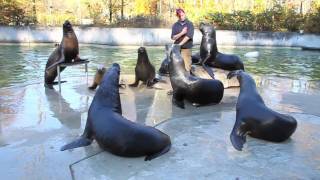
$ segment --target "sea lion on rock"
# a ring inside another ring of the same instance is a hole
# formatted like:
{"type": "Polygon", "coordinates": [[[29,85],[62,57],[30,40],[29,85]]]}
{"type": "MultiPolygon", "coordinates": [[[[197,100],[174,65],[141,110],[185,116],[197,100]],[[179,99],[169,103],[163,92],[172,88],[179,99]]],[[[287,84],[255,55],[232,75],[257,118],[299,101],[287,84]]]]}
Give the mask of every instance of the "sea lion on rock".
{"type": "Polygon", "coordinates": [[[139,83],[139,81],[141,81],[149,87],[150,87],[155,84],[159,80],[155,79],[155,70],[154,66],[150,63],[146,49],[144,47],[140,47],[138,50],[138,56],[137,63],[135,69],[135,83],[128,85],[132,87],[137,87],[139,83]]]}
{"type": "Polygon", "coordinates": [[[101,82],[106,71],[106,68],[102,66],[101,66],[97,68],[94,78],[92,85],[88,88],[91,90],[92,90],[96,89],[98,85],[100,85],[101,82]]]}
{"type": "MultiPolygon", "coordinates": [[[[244,70],[244,66],[243,63],[238,56],[234,55],[222,54],[224,53],[218,52],[218,51],[216,39],[216,32],[214,28],[212,26],[201,23],[200,26],[200,30],[203,36],[201,41],[200,50],[200,56],[196,54],[192,56],[193,62],[200,64],[204,66],[205,65],[231,71],[232,70],[244,70]],[[197,61],[197,58],[201,58],[197,61]]],[[[211,69],[207,68],[206,67],[207,72],[209,69],[209,75],[211,69]]]]}
{"type": "MultiPolygon", "coordinates": [[[[79,52],[78,41],[75,33],[70,22],[67,19],[63,25],[63,36],[62,40],[60,44],[56,44],[56,48],[50,55],[46,64],[45,73],[45,87],[51,88],[52,90],[54,82],[54,81],[57,75],[57,65],[64,62],[69,63],[73,62],[72,61],[72,60],[77,61],[83,61],[83,60],[79,58],[79,52]]],[[[61,66],[60,71],[62,71],[66,68],[61,66]]]]}
{"type": "Polygon", "coordinates": [[[89,108],[87,121],[84,132],[80,138],[62,147],[61,150],[65,150],[90,145],[94,138],[101,148],[116,155],[128,157],[133,157],[146,156],[145,160],[150,160],[159,156],[169,151],[171,146],[170,137],[157,129],[156,128],[138,124],[126,119],[122,116],[122,112],[119,91],[119,85],[120,67],[118,64],[114,63],[110,69],[106,72],[89,108]]]}
{"type": "Polygon", "coordinates": [[[297,126],[297,121],[292,116],[281,114],[272,110],[266,106],[262,98],[257,91],[255,82],[253,78],[248,74],[241,70],[233,71],[228,74],[229,79],[236,76],[239,82],[240,86],[240,93],[237,101],[236,108],[236,121],[232,131],[230,135],[230,139],[234,148],[238,150],[242,150],[243,145],[246,141],[246,136],[247,134],[255,138],[257,138],[275,142],[280,142],[284,141],[290,137],[295,131],[297,126]]]}
{"type": "Polygon", "coordinates": [[[205,105],[215,103],[219,103],[223,96],[224,91],[224,87],[222,82],[218,80],[208,79],[202,79],[192,75],[186,71],[184,63],[180,51],[180,45],[173,45],[170,55],[169,71],[170,75],[170,79],[173,90],[173,95],[172,100],[174,104],[181,108],[184,108],[184,98],[192,103],[199,105],[205,105]]]}

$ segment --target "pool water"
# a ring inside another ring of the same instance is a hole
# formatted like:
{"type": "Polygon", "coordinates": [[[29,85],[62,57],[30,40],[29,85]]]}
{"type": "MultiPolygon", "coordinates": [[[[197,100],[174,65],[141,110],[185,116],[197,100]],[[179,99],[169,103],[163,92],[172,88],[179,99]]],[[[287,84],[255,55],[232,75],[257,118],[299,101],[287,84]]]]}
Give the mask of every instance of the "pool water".
{"type": "MultiPolygon", "coordinates": [[[[243,61],[245,65],[246,71],[258,75],[278,76],[293,79],[301,79],[309,81],[316,81],[320,80],[320,53],[313,51],[303,51],[297,48],[263,47],[220,47],[219,50],[225,53],[230,53],[238,55],[243,61]],[[257,58],[245,58],[244,54],[252,51],[258,51],[261,55],[257,58]]],[[[44,69],[49,55],[55,48],[53,44],[33,44],[29,45],[9,44],[2,44],[0,47],[0,87],[10,87],[22,84],[28,84],[36,82],[43,82],[44,69]]],[[[137,51],[138,47],[115,47],[98,45],[80,45],[80,57],[90,59],[89,68],[89,75],[93,75],[96,68],[100,65],[105,65],[106,67],[115,62],[120,64],[122,73],[133,75],[137,57],[137,51]]],[[[146,47],[150,59],[153,65],[158,69],[162,61],[165,56],[164,47],[146,47]]],[[[84,67],[79,66],[69,67],[62,73],[62,77],[71,76],[83,76],[84,67]]],[[[196,45],[192,52],[196,52],[200,49],[196,45]]]]}

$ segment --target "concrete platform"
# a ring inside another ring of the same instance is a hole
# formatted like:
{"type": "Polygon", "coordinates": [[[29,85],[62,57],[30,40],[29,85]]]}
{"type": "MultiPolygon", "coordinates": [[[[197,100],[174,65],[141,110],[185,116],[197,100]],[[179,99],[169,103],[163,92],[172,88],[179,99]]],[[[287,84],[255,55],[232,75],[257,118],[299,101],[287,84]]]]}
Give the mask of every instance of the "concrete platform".
{"type": "MultiPolygon", "coordinates": [[[[1,179],[148,179],[293,179],[317,179],[320,175],[320,113],[318,109],[320,102],[319,83],[284,79],[273,77],[255,77],[261,94],[267,105],[275,110],[293,115],[298,121],[298,128],[291,138],[283,143],[272,143],[250,138],[241,152],[235,150],[231,145],[229,137],[235,118],[235,106],[239,91],[238,87],[225,89],[224,97],[221,104],[196,108],[187,103],[185,110],[172,106],[171,99],[166,93],[170,87],[170,83],[159,83],[155,89],[148,89],[142,85],[137,88],[127,88],[121,90],[121,99],[124,116],[136,122],[154,126],[171,136],[172,144],[172,149],[166,154],[149,162],[143,161],[143,157],[139,158],[122,158],[103,151],[94,143],[90,146],[63,152],[59,151],[60,147],[74,139],[83,132],[87,116],[87,112],[95,92],[87,89],[85,77],[75,77],[67,79],[63,76],[68,82],[62,84],[62,93],[58,94],[58,87],[54,90],[46,90],[41,83],[20,86],[0,89],[0,171],[1,179]]],[[[134,81],[132,75],[122,75],[122,81],[128,84],[134,81]]]]}

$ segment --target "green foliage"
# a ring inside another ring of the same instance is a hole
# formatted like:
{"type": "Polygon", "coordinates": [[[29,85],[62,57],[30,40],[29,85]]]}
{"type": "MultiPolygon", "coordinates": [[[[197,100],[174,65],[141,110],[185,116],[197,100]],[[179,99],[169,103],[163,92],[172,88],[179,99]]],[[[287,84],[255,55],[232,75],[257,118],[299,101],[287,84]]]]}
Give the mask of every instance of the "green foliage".
{"type": "Polygon", "coordinates": [[[84,22],[93,22],[94,25],[100,25],[112,27],[170,27],[177,19],[175,15],[175,9],[179,7],[184,9],[188,18],[196,26],[201,22],[212,23],[219,29],[233,30],[262,31],[297,31],[302,29],[306,32],[315,33],[320,33],[320,0],[305,1],[297,0],[286,0],[282,1],[274,0],[214,0],[170,0],[168,1],[162,0],[64,0],[0,0],[0,25],[26,25],[37,22],[40,25],[60,26],[67,19],[77,26],[84,22]]]}
{"type": "Polygon", "coordinates": [[[254,29],[252,30],[261,31],[272,31],[273,29],[273,22],[272,13],[270,11],[266,11],[255,15],[254,25],[254,29]]]}
{"type": "Polygon", "coordinates": [[[307,14],[306,16],[306,20],[304,28],[304,31],[310,33],[320,33],[320,6],[318,7],[313,11],[312,12],[307,14]]]}
{"type": "Polygon", "coordinates": [[[27,24],[29,23],[27,18],[26,18],[24,9],[22,9],[16,1],[6,0],[1,0],[0,3],[0,10],[1,8],[0,15],[0,24],[3,25],[20,25],[27,24]]]}
{"type": "Polygon", "coordinates": [[[297,31],[301,29],[303,29],[303,24],[304,26],[305,19],[302,14],[298,13],[294,10],[292,9],[288,9],[284,23],[284,27],[289,31],[297,31]]]}

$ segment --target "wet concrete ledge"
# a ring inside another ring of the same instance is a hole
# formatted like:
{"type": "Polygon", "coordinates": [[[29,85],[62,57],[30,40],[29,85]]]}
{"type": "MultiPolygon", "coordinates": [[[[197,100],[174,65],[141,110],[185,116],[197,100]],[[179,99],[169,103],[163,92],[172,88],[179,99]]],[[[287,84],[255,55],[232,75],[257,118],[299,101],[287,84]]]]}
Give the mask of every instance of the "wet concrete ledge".
{"type": "MultiPolygon", "coordinates": [[[[58,149],[63,145],[77,138],[83,131],[86,121],[88,110],[95,92],[88,90],[85,77],[68,77],[63,85],[61,94],[56,90],[44,89],[42,82],[21,87],[0,88],[0,163],[2,179],[98,179],[152,179],[156,180],[169,179],[265,179],[318,179],[320,167],[320,157],[318,152],[320,147],[320,114],[317,108],[319,103],[319,86],[311,87],[304,84],[298,84],[285,79],[273,77],[263,77],[259,80],[255,78],[259,92],[269,107],[283,113],[290,114],[296,118],[299,124],[297,130],[290,139],[282,143],[273,143],[252,138],[248,138],[245,148],[240,152],[235,150],[230,143],[229,136],[233,126],[236,114],[235,109],[239,88],[226,89],[221,103],[217,105],[205,106],[197,108],[186,102],[186,109],[180,109],[172,105],[170,96],[166,95],[171,85],[168,80],[157,84],[158,88],[149,89],[142,85],[136,88],[130,88],[120,89],[121,95],[121,102],[124,116],[137,123],[153,126],[170,135],[172,142],[172,149],[164,155],[149,162],[143,161],[143,157],[135,158],[118,157],[107,152],[102,152],[95,141],[91,146],[62,152],[58,149]]],[[[121,82],[128,84],[134,81],[134,75],[121,75],[121,82]]],[[[93,81],[91,75],[88,82],[93,81]]]]}
{"type": "MultiPolygon", "coordinates": [[[[173,42],[170,39],[171,33],[171,29],[149,28],[114,28],[92,27],[84,27],[86,28],[74,27],[80,43],[96,44],[115,45],[113,46],[122,45],[162,45],[173,42]]],[[[217,30],[217,37],[218,45],[250,46],[274,46],[297,47],[301,47],[304,49],[320,50],[320,36],[313,34],[286,33],[282,32],[264,32],[242,31],[233,31],[217,30]]],[[[0,43],[57,43],[61,41],[62,33],[62,27],[18,27],[0,26],[0,43]]],[[[195,30],[194,41],[195,44],[200,44],[201,40],[201,34],[199,30],[195,30]]]]}

